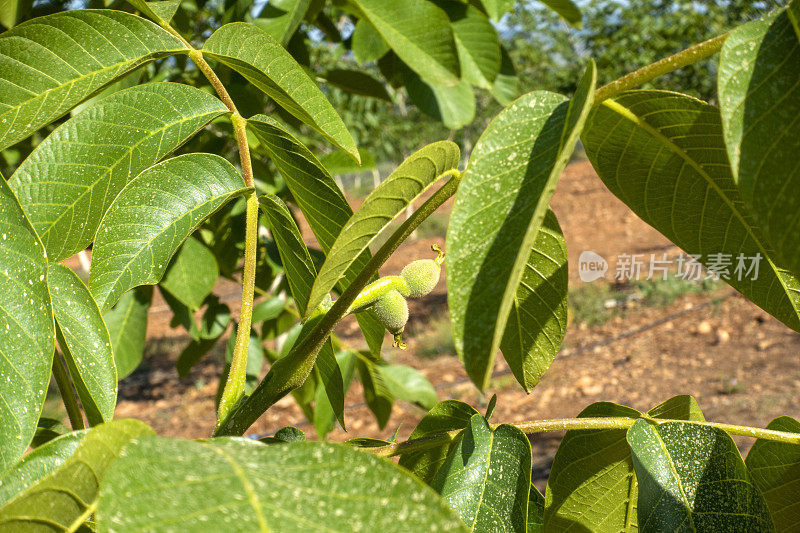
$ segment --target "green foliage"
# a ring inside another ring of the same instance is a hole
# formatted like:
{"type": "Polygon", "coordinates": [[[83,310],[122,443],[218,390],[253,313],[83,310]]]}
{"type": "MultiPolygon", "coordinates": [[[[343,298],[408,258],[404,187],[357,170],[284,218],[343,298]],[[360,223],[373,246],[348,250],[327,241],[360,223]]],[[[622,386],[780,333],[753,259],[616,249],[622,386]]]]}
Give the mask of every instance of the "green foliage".
{"type": "MultiPolygon", "coordinates": [[[[567,251],[549,199],[579,137],[602,181],[634,212],[715,273],[715,255],[759,257],[760,271],[722,272],[724,280],[789,327],[800,331],[797,224],[797,60],[799,2],[598,89],[594,62],[579,76],[569,35],[552,36],[555,14],[503,0],[273,0],[255,10],[250,1],[130,0],[130,8],[158,23],[118,9],[65,11],[65,1],[0,0],[0,23],[12,29],[0,35],[0,149],[11,178],[0,187],[0,530],[148,530],[617,531],[765,531],[797,529],[800,423],[782,416],[764,430],[706,421],[692,397],[674,397],[645,413],[610,403],[593,404],[573,419],[489,424],[497,399],[493,397],[484,416],[466,403],[439,399],[424,370],[389,363],[382,352],[385,325],[399,344],[410,312],[405,297],[424,297],[436,287],[444,258],[410,258],[400,275],[377,277],[381,266],[447,199],[457,196],[447,227],[447,283],[454,345],[471,380],[483,389],[491,377],[499,350],[522,388],[531,391],[559,351],[567,323],[567,251]],[[113,421],[118,379],[131,373],[142,359],[154,284],[190,339],[177,360],[181,377],[227,336],[215,435],[241,435],[268,409],[290,393],[321,439],[345,422],[345,398],[357,373],[366,404],[383,430],[397,400],[429,409],[407,441],[353,438],[347,446],[305,441],[305,433],[289,427],[263,439],[217,438],[194,441],[160,438],[138,421],[113,421]],[[505,106],[480,136],[463,172],[459,144],[442,140],[416,150],[354,210],[332,176],[375,168],[375,158],[411,152],[427,130],[405,99],[465,137],[489,94],[505,106]],[[526,54],[517,39],[541,13],[546,36],[529,39],[550,88],[573,96],[538,89],[517,99],[516,60],[526,54]],[[532,486],[530,433],[566,430],[543,495],[532,486]],[[699,66],[719,50],[719,108],[681,93],[634,89],[659,77],[713,101],[699,66]],[[51,371],[73,428],[41,416],[51,371]],[[354,311],[368,348],[360,351],[336,337],[337,323],[354,311]],[[219,277],[242,281],[242,303],[232,311],[213,291],[219,277]],[[61,261],[92,246],[89,288],[61,261]],[[400,124],[380,124],[370,99],[395,103],[407,114],[400,124]],[[362,138],[385,126],[392,134],[358,150],[349,126],[362,138]],[[757,438],[745,463],[729,435],[757,438]]],[[[600,59],[600,80],[653,51],[638,45],[653,40],[658,51],[740,20],[754,2],[599,2],[581,12],[570,0],[543,2],[575,28],[586,22],[584,55],[600,59]],[[608,13],[602,32],[593,16],[608,13]]],[[[645,298],[670,300],[684,288],[638,285],[645,298]]]]}
{"type": "MultiPolygon", "coordinates": [[[[595,81],[594,65],[590,63],[575,97],[570,102],[560,95],[544,92],[534,92],[517,100],[493,120],[473,150],[452,214],[447,240],[451,272],[448,284],[448,297],[456,347],[473,382],[481,389],[485,388],[513,306],[520,304],[517,295],[537,234],[546,214],[557,180],[567,163],[592,103],[595,81]],[[495,198],[491,210],[481,209],[488,198],[495,198]]],[[[521,362],[517,367],[519,374],[525,365],[521,360],[528,355],[520,350],[530,345],[530,340],[509,341],[508,346],[515,346],[515,358],[521,362]]],[[[529,297],[521,300],[533,303],[529,297]]]]}

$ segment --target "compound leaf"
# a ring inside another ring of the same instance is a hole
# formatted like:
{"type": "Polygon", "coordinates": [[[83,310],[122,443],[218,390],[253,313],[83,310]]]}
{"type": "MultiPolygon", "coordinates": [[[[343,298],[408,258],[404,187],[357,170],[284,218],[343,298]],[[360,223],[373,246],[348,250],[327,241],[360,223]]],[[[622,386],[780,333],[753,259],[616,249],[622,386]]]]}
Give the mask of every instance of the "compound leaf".
{"type": "Polygon", "coordinates": [[[718,109],[693,98],[675,93],[656,91],[632,91],[602,102],[591,113],[582,138],[588,157],[606,186],[638,215],[686,252],[708,267],[716,265],[716,274],[756,304],[796,331],[800,331],[800,281],[771,261],[773,253],[742,199],[732,176],[722,134],[722,126],[718,109]]]}
{"type": "Polygon", "coordinates": [[[115,306],[106,312],[103,317],[110,336],[117,374],[119,380],[128,376],[139,364],[142,359],[145,347],[148,317],[148,313],[152,299],[153,290],[152,286],[141,286],[123,294],[115,306]]]}
{"type": "Polygon", "coordinates": [[[62,12],[30,20],[0,35],[0,94],[4,95],[0,108],[0,150],[12,145],[62,116],[73,107],[109,83],[149,61],[188,50],[178,39],[151,22],[124,12],[108,10],[81,10],[62,12]]]}
{"type": "Polygon", "coordinates": [[[55,332],[50,296],[46,282],[48,267],[45,250],[4,178],[0,176],[0,274],[0,376],[0,396],[4,399],[0,404],[0,472],[4,471],[19,459],[33,438],[47,391],[53,357],[55,332]]]}
{"type": "Polygon", "coordinates": [[[435,476],[432,486],[473,531],[507,531],[526,532],[528,516],[528,503],[531,484],[532,460],[531,446],[526,435],[516,427],[504,424],[492,430],[484,417],[478,414],[472,416],[469,424],[435,476]]]}
{"type": "Polygon", "coordinates": [[[797,155],[800,148],[800,123],[796,120],[800,112],[800,86],[796,83],[800,75],[800,2],[795,1],[787,8],[770,14],[735,29],[726,40],[721,53],[718,80],[723,132],[733,175],[742,197],[773,246],[795,274],[800,274],[800,204],[794,191],[800,186],[800,168],[797,163],[797,155]]]}
{"type": "Polygon", "coordinates": [[[312,289],[309,305],[309,309],[316,309],[323,299],[340,281],[356,259],[363,253],[378,234],[413,201],[418,198],[446,172],[457,169],[460,158],[460,151],[457,145],[448,141],[441,141],[429,145],[414,153],[407,159],[363,201],[358,209],[343,227],[325,260],[312,289]]]}
{"type": "Polygon", "coordinates": [[[203,54],[233,68],[287,111],[328,138],[337,146],[345,150],[358,160],[358,154],[355,142],[338,114],[315,83],[287,51],[265,31],[247,23],[233,23],[222,26],[204,44],[203,54]]]}
{"type": "Polygon", "coordinates": [[[460,70],[456,46],[450,21],[446,13],[436,5],[426,0],[407,0],[403,2],[392,0],[352,0],[388,45],[406,65],[430,83],[445,85],[456,85],[460,78],[460,70]]]}
{"type": "Polygon", "coordinates": [[[719,428],[684,422],[670,422],[658,424],[638,419],[627,432],[627,440],[630,446],[638,484],[638,497],[637,510],[639,527],[646,531],[775,531],[766,503],[759,490],[751,480],[737,448],[730,436],[719,428]]]}
{"type": "MultiPolygon", "coordinates": [[[[778,531],[792,531],[800,527],[800,508],[796,502],[800,502],[800,445],[759,439],[752,445],[745,462],[754,484],[760,489],[769,508],[775,526],[778,531]]],[[[766,429],[795,433],[800,433],[800,422],[788,416],[782,416],[770,422],[766,429]]]]}
{"type": "Polygon", "coordinates": [[[90,288],[101,308],[107,311],[127,290],[140,285],[157,283],[163,275],[171,258],[183,241],[210,215],[232,198],[248,191],[239,172],[221,156],[201,153],[194,153],[175,157],[147,169],[123,189],[109,208],[99,227],[95,242],[90,280],[90,288]]]}
{"type": "Polygon", "coordinates": [[[0,529],[23,530],[33,524],[47,524],[50,528],[65,531],[74,531],[90,517],[92,510],[97,503],[100,486],[109,468],[117,459],[121,450],[133,439],[154,434],[150,428],[138,420],[118,420],[97,426],[89,431],[83,438],[74,453],[57,469],[20,493],[0,509],[0,529]]]}
{"type": "Polygon", "coordinates": [[[57,327],[57,336],[61,350],[66,360],[73,383],[80,398],[83,409],[90,424],[94,425],[111,420],[113,416],[117,397],[117,372],[109,334],[99,309],[88,289],[77,275],[71,269],[59,264],[52,264],[48,273],[48,285],[57,327]]]}
{"type": "Polygon", "coordinates": [[[126,448],[109,473],[102,487],[97,516],[100,531],[131,531],[151,528],[153,523],[167,523],[178,529],[229,530],[233,521],[242,530],[277,531],[286,529],[352,531],[358,523],[371,530],[392,531],[465,531],[458,519],[429,488],[391,463],[347,446],[315,442],[293,442],[280,445],[265,445],[248,439],[232,438],[195,441],[150,437],[140,439],[126,448]],[[164,486],[170,486],[170,498],[164,498],[164,486]]]}
{"type": "Polygon", "coordinates": [[[58,128],[39,145],[17,170],[9,182],[47,249],[50,261],[60,261],[86,248],[93,240],[101,219],[116,196],[130,180],[185,142],[209,121],[228,111],[221,101],[203,91],[178,83],[152,83],[120,91],[98,101],[58,128]]]}
{"type": "Polygon", "coordinates": [[[519,285],[560,174],[569,160],[593,100],[596,72],[591,61],[572,100],[553,93],[538,91],[521,97],[494,118],[475,145],[455,201],[447,234],[448,268],[448,299],[455,346],[462,358],[469,377],[481,389],[486,387],[519,285]]]}

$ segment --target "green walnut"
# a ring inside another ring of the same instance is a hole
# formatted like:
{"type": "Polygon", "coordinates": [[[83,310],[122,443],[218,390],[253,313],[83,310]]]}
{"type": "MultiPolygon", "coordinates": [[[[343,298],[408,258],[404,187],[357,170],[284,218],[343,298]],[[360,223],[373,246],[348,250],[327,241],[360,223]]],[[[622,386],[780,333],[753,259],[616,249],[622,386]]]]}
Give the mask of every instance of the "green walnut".
{"type": "Polygon", "coordinates": [[[434,245],[433,250],[438,252],[437,259],[424,259],[411,262],[402,269],[400,276],[406,283],[407,289],[403,295],[407,297],[417,298],[429,294],[436,286],[440,278],[440,272],[445,254],[440,250],[438,246],[434,245]]]}
{"type": "Polygon", "coordinates": [[[372,308],[382,323],[390,333],[394,335],[394,345],[404,350],[407,346],[402,340],[402,333],[409,317],[409,312],[406,297],[416,298],[429,294],[439,281],[441,265],[444,261],[445,253],[435,245],[431,248],[439,254],[435,259],[417,260],[405,266],[401,272],[400,276],[385,276],[370,284],[361,291],[350,307],[350,312],[357,312],[372,308]]]}

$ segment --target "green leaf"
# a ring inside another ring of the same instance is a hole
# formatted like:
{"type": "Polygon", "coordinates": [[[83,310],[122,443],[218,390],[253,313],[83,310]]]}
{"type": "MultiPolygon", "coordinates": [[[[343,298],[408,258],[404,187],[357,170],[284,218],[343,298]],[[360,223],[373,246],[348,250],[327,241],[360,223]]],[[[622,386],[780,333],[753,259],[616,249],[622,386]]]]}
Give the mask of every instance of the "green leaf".
{"type": "MultiPolygon", "coordinates": [[[[588,530],[607,533],[632,530],[636,524],[636,481],[625,430],[580,430],[568,431],[560,444],[552,465],[545,496],[544,531],[588,530]]],[[[640,417],[641,413],[633,409],[612,403],[603,402],[590,405],[579,414],[578,418],[611,417],[640,417]]]]}
{"type": "Polygon", "coordinates": [[[299,230],[288,208],[282,200],[274,195],[267,194],[259,197],[259,204],[268,221],[270,230],[277,246],[290,288],[299,313],[303,316],[307,309],[308,298],[316,275],[316,270],[310,254],[303,240],[299,230]]]}
{"type": "Polygon", "coordinates": [[[143,438],[127,447],[108,475],[102,489],[97,515],[99,530],[131,531],[152,529],[156,524],[166,524],[175,529],[229,530],[234,519],[236,528],[245,531],[310,530],[351,531],[358,525],[377,531],[420,531],[465,530],[458,520],[431,490],[393,464],[347,446],[315,442],[295,442],[279,446],[267,446],[247,439],[233,438],[194,441],[159,438],[143,438]],[[164,498],[164,486],[170,487],[170,498],[164,498]],[[401,514],[404,518],[400,524],[397,519],[401,514]]]}
{"type": "Polygon", "coordinates": [[[364,398],[367,405],[371,412],[375,415],[379,428],[382,429],[386,426],[391,415],[394,399],[384,378],[383,374],[379,371],[379,367],[373,362],[359,356],[356,361],[356,366],[364,392],[364,398]]]}
{"type": "Polygon", "coordinates": [[[456,85],[461,77],[457,51],[450,21],[446,13],[434,4],[425,0],[407,0],[403,2],[392,0],[352,0],[360,9],[365,17],[406,65],[410,67],[428,82],[443,85],[456,85]]]}
{"type": "Polygon", "coordinates": [[[265,300],[260,302],[253,307],[252,320],[254,324],[277,318],[286,308],[286,303],[282,298],[276,297],[270,297],[265,300]]]}
{"type": "Polygon", "coordinates": [[[265,31],[246,23],[233,23],[222,26],[205,42],[203,54],[233,68],[292,115],[330,139],[335,145],[345,150],[357,159],[358,155],[355,142],[340,117],[316,84],[286,50],[265,31]]]}
{"type": "Polygon", "coordinates": [[[389,46],[384,40],[380,33],[365,19],[361,19],[356,23],[352,39],[352,49],[356,62],[360,65],[377,60],[384,56],[389,50],[389,46]]]}
{"type": "Polygon", "coordinates": [[[128,184],[119,194],[109,208],[99,227],[95,241],[90,279],[90,287],[102,310],[110,308],[124,292],[139,285],[156,283],[161,279],[172,256],[181,244],[205,219],[233,197],[243,194],[248,190],[239,172],[228,162],[218,155],[194,153],[175,157],[151,167],[128,184]]]}
{"type": "Polygon", "coordinates": [[[0,474],[0,507],[17,495],[35,483],[61,466],[74,452],[86,431],[77,431],[56,438],[37,448],[8,470],[0,474]]]}
{"type": "Polygon", "coordinates": [[[33,0],[0,0],[0,24],[4,25],[7,28],[12,28],[28,13],[33,4],[33,0]]]}
{"type": "Polygon", "coordinates": [[[582,28],[582,16],[579,7],[571,0],[539,0],[544,4],[559,15],[572,26],[578,29],[582,28]]]}
{"type": "Polygon", "coordinates": [[[521,97],[494,118],[475,145],[455,201],[447,234],[448,268],[448,298],[455,345],[470,378],[481,389],[486,387],[523,274],[560,174],[568,162],[593,101],[596,71],[591,61],[573,98],[568,101],[561,95],[539,91],[521,97]]]}
{"type": "Polygon", "coordinates": [[[531,485],[528,504],[527,527],[527,533],[540,533],[544,531],[544,508],[545,502],[544,497],[535,486],[531,485]]]}
{"type": "MultiPolygon", "coordinates": [[[[637,529],[636,507],[637,484],[629,446],[626,440],[626,431],[622,429],[576,430],[567,432],[560,445],[553,462],[545,496],[544,531],[590,530],[610,533],[637,529]]],[[[703,416],[694,398],[687,396],[677,396],[658,405],[646,413],[650,417],[705,421],[703,416]]],[[[579,414],[579,418],[606,417],[640,417],[642,413],[631,408],[606,402],[591,404],[579,414]]]]}
{"type": "Polygon", "coordinates": [[[734,29],[726,40],[721,53],[718,80],[723,131],[733,176],[744,200],[773,246],[794,273],[800,274],[800,219],[796,194],[790,193],[800,185],[800,171],[797,165],[797,154],[800,149],[800,124],[796,119],[800,111],[800,87],[797,83],[800,73],[800,2],[794,1],[789,7],[734,29]]]}
{"type": "Polygon", "coordinates": [[[123,294],[115,306],[106,312],[103,317],[109,333],[117,371],[119,381],[128,376],[139,364],[142,359],[145,347],[148,316],[153,290],[151,286],[145,286],[134,289],[123,294]]]}
{"type": "Polygon", "coordinates": [[[316,309],[323,299],[339,282],[357,258],[366,250],[377,235],[412,202],[418,198],[446,172],[457,169],[460,158],[460,151],[457,145],[448,141],[441,141],[429,145],[414,153],[406,160],[362,202],[359,208],[343,227],[326,258],[312,289],[309,305],[309,309],[316,309]]]}
{"type": "Polygon", "coordinates": [[[473,531],[512,531],[525,532],[528,515],[528,502],[531,483],[532,460],[531,447],[526,435],[516,427],[504,424],[492,430],[483,416],[479,414],[472,417],[460,440],[453,448],[434,478],[432,486],[473,531]]]}
{"type": "Polygon", "coordinates": [[[514,297],[500,345],[504,357],[518,382],[529,392],[539,381],[556,356],[566,332],[568,313],[567,303],[568,283],[567,249],[563,234],[554,213],[548,210],[536,237],[514,297]]]}
{"type": "Polygon", "coordinates": [[[295,427],[288,426],[282,428],[275,433],[274,436],[261,438],[259,441],[267,444],[283,444],[295,442],[302,442],[306,440],[304,432],[295,427]]]}
{"type": "Polygon", "coordinates": [[[361,165],[356,164],[344,151],[337,151],[327,154],[320,159],[321,163],[331,175],[335,176],[344,174],[357,173],[370,170],[376,168],[375,161],[373,154],[365,149],[361,148],[359,150],[361,165]]]}
{"type": "Polygon", "coordinates": [[[495,22],[499,22],[502,17],[508,12],[513,10],[516,0],[480,0],[482,5],[489,15],[495,22]]]}
{"type": "Polygon", "coordinates": [[[231,312],[228,306],[215,299],[209,303],[202,317],[202,327],[195,332],[189,331],[193,338],[191,342],[180,352],[177,364],[177,370],[180,378],[186,377],[193,366],[207,353],[215,346],[217,342],[227,329],[231,321],[231,312]]]}
{"type": "Polygon", "coordinates": [[[473,121],[475,114],[475,97],[472,88],[468,82],[463,80],[455,86],[434,85],[428,84],[412,71],[404,69],[404,82],[411,102],[426,114],[442,122],[449,129],[459,129],[473,121]]]}
{"type": "Polygon", "coordinates": [[[392,100],[384,84],[371,76],[361,71],[341,69],[332,69],[325,72],[322,76],[328,84],[332,85],[346,92],[354,94],[382,99],[391,103],[392,100]]]}
{"type": "Polygon", "coordinates": [[[433,408],[438,402],[436,391],[426,377],[414,368],[402,365],[381,365],[377,367],[391,395],[396,399],[413,403],[427,409],[433,408]]]}
{"type": "MultiPolygon", "coordinates": [[[[315,393],[315,402],[314,417],[313,421],[317,434],[320,439],[325,439],[328,433],[333,430],[337,419],[341,416],[335,412],[327,393],[324,383],[318,383],[315,393]]],[[[335,355],[342,377],[343,387],[342,391],[343,395],[347,393],[353,378],[355,367],[356,354],[351,351],[341,351],[335,355]]]]}
{"type": "Polygon", "coordinates": [[[209,121],[228,111],[219,100],[205,92],[185,85],[172,83],[152,83],[121,91],[97,102],[58,128],[38,146],[16,171],[9,181],[47,249],[50,261],[60,261],[84,249],[92,242],[102,217],[122,188],[141,172],[182,144],[209,121]]]}
{"type": "Polygon", "coordinates": [[[756,304],[793,329],[800,331],[800,281],[770,261],[772,252],[742,200],[731,174],[722,134],[722,127],[718,109],[687,96],[659,91],[632,91],[602,102],[590,115],[582,138],[587,154],[595,169],[608,188],[644,220],[689,254],[699,256],[700,263],[713,265],[715,254],[726,254],[728,276],[724,280],[756,304]],[[758,274],[746,272],[756,261],[758,257],[758,274]],[[744,268],[737,273],[740,258],[744,268]]]}
{"type": "MultiPolygon", "coordinates": [[[[353,214],[352,209],[331,175],[309,150],[275,121],[263,115],[259,115],[248,120],[248,124],[281,173],[293,197],[299,206],[324,253],[329,253],[337,237],[353,214]]],[[[355,314],[373,356],[379,357],[384,336],[384,328],[372,310],[355,314]]],[[[366,250],[353,261],[339,285],[339,290],[351,283],[371,258],[370,250],[366,250]]]]}
{"type": "Polygon", "coordinates": [[[271,0],[263,9],[257,18],[252,22],[257,26],[268,33],[275,41],[279,42],[282,46],[286,47],[291,37],[297,30],[311,4],[311,0],[271,0]]]}
{"type": "MultiPolygon", "coordinates": [[[[409,439],[416,439],[466,428],[469,424],[471,417],[479,413],[471,405],[455,400],[446,400],[436,405],[423,417],[409,437],[409,439]]],[[[454,445],[455,440],[451,440],[447,444],[416,452],[401,455],[399,464],[412,472],[426,483],[430,484],[454,445]]]]}
{"type": "Polygon", "coordinates": [[[58,468],[32,485],[0,508],[0,528],[12,531],[29,528],[34,524],[45,525],[54,530],[74,531],[90,517],[91,511],[97,503],[99,489],[109,468],[117,459],[120,452],[132,439],[153,434],[151,429],[138,420],[119,420],[96,426],[85,435],[72,455],[58,468]]]}
{"type": "MultiPolygon", "coordinates": [[[[308,250],[303,241],[300,231],[286,206],[277,196],[265,195],[258,199],[262,210],[266,214],[284,266],[292,294],[301,315],[306,312],[309,293],[316,274],[316,270],[308,250]]],[[[331,407],[342,425],[344,425],[344,402],[343,379],[334,355],[333,347],[329,339],[320,351],[315,364],[331,407]]]]}
{"type": "Polygon", "coordinates": [[[182,0],[157,0],[153,1],[135,0],[126,0],[133,6],[142,13],[156,22],[166,24],[170,22],[180,6],[182,0]]]}
{"type": "Polygon", "coordinates": [[[728,434],[718,428],[682,422],[656,424],[643,420],[637,420],[627,433],[639,486],[637,511],[640,528],[648,531],[775,531],[765,502],[759,490],[752,482],[735,444],[728,434]]]}
{"type": "Polygon", "coordinates": [[[60,420],[46,417],[41,417],[37,424],[36,432],[29,446],[34,449],[58,437],[71,432],[60,420]]]}
{"type": "Polygon", "coordinates": [[[107,84],[149,61],[187,50],[179,40],[151,22],[124,12],[105,10],[82,10],[64,12],[34,19],[15,27],[0,36],[0,94],[4,95],[0,108],[0,149],[4,149],[27,137],[40,128],[59,118],[80,102],[107,84]]]}
{"type": "Polygon", "coordinates": [[[506,49],[501,46],[501,58],[502,58],[500,70],[490,91],[492,95],[501,105],[506,106],[510,104],[519,94],[519,79],[512,61],[506,49]]]}
{"type": "Polygon", "coordinates": [[[437,0],[436,4],[446,12],[451,22],[462,72],[463,79],[472,84],[485,89],[490,89],[500,70],[501,64],[501,53],[499,40],[497,32],[491,22],[480,10],[475,7],[456,0],[437,0]]]}
{"type": "MultiPolygon", "coordinates": [[[[759,439],[752,445],[745,462],[753,482],[763,495],[771,514],[775,526],[778,531],[792,531],[800,527],[800,508],[797,503],[800,499],[800,445],[759,439]]],[[[770,422],[766,429],[795,433],[800,433],[800,422],[788,416],[782,416],[770,422]]]]}
{"type": "Polygon", "coordinates": [[[193,310],[199,309],[206,298],[212,291],[219,275],[219,271],[214,254],[203,244],[193,237],[189,237],[174,256],[159,285],[169,292],[176,298],[193,310]]]}
{"type": "Polygon", "coordinates": [[[0,440],[0,472],[4,471],[21,457],[33,437],[49,384],[54,348],[54,323],[50,297],[45,280],[48,269],[45,250],[4,178],[0,176],[0,297],[0,375],[5,376],[0,381],[0,440]]]}
{"type": "Polygon", "coordinates": [[[48,285],[57,327],[57,337],[74,385],[89,423],[93,425],[108,421],[113,418],[117,395],[117,373],[109,334],[99,309],[88,289],[77,275],[71,269],[59,264],[52,264],[48,273],[48,285]]]}

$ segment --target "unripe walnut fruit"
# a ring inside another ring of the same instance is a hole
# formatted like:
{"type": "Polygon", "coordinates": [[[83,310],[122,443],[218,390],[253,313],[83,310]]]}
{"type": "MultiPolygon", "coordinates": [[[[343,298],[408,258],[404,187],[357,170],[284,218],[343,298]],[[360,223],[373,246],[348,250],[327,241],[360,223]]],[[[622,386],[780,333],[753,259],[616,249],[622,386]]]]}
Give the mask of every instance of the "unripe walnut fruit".
{"type": "Polygon", "coordinates": [[[397,290],[391,290],[385,294],[374,304],[373,308],[381,322],[391,334],[396,334],[401,333],[409,318],[409,312],[406,300],[397,290]]]}
{"type": "Polygon", "coordinates": [[[406,283],[408,288],[407,292],[404,296],[416,298],[424,296],[430,293],[435,287],[439,281],[441,265],[444,259],[444,254],[438,247],[434,246],[433,249],[439,253],[439,256],[433,260],[429,259],[417,260],[410,263],[403,268],[400,275],[406,283]]]}

